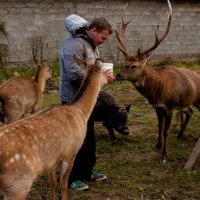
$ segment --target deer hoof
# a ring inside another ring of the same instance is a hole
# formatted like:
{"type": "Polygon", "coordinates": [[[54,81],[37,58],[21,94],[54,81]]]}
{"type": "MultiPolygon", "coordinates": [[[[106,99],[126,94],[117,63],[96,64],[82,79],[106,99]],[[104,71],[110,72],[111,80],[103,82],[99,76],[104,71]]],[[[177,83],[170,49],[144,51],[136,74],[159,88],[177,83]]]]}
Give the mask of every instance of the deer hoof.
{"type": "Polygon", "coordinates": [[[162,144],[158,143],[157,142],[156,148],[159,150],[162,148],[162,144]]]}

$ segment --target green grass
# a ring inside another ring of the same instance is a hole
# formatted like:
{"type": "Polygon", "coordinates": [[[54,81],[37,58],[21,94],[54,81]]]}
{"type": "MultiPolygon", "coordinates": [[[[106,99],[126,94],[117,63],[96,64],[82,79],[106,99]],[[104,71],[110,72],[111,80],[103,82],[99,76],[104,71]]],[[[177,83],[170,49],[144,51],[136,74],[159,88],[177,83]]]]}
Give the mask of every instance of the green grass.
{"type": "MultiPolygon", "coordinates": [[[[172,124],[169,132],[168,143],[168,162],[164,164],[160,163],[161,152],[157,151],[155,147],[157,140],[158,129],[157,128],[157,120],[155,112],[151,106],[149,106],[145,98],[139,94],[129,82],[126,81],[122,82],[116,82],[105,86],[103,88],[119,98],[121,104],[126,105],[130,103],[132,106],[129,115],[129,123],[130,135],[124,136],[116,133],[119,143],[113,145],[110,140],[108,134],[100,122],[95,124],[97,147],[97,161],[95,169],[107,174],[107,180],[102,182],[92,182],[88,183],[91,188],[87,191],[68,191],[72,200],[134,200],[139,199],[143,200],[150,199],[190,200],[195,199],[200,199],[200,158],[197,159],[191,172],[187,172],[183,168],[194,146],[200,135],[200,113],[195,109],[191,120],[185,132],[186,140],[177,140],[178,128],[172,128],[175,121],[175,117],[173,117],[172,124]]],[[[47,175],[44,175],[35,181],[27,199],[32,200],[49,199],[50,189],[47,175]]],[[[46,91],[44,97],[43,108],[53,105],[59,105],[58,91],[50,92],[46,91]]],[[[188,67],[196,70],[200,68],[200,62],[174,63],[178,67],[188,67]]],[[[59,81],[58,63],[57,65],[52,66],[55,76],[50,83],[51,87],[53,85],[57,88],[59,81]]],[[[4,80],[13,75],[5,71],[5,77],[1,73],[1,80],[4,80]]]]}
{"type": "Polygon", "coordinates": [[[13,68],[9,69],[0,69],[0,83],[4,82],[5,80],[9,79],[14,76],[24,76],[33,77],[35,72],[34,68],[30,66],[31,67],[29,67],[25,69],[17,69],[13,68]]]}

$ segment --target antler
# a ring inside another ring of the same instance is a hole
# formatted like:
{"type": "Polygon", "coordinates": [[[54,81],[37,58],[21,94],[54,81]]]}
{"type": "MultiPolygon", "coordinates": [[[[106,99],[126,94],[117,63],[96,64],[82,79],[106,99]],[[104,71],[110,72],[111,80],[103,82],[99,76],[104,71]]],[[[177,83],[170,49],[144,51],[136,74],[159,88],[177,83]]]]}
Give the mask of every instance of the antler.
{"type": "Polygon", "coordinates": [[[145,55],[151,52],[159,46],[159,45],[166,37],[168,35],[171,23],[172,13],[172,9],[171,4],[169,0],[167,0],[168,4],[168,21],[167,28],[164,35],[160,38],[159,39],[155,30],[155,42],[153,46],[146,50],[142,52],[141,53],[140,48],[138,49],[137,56],[138,57],[142,58],[145,55]]]}
{"type": "Polygon", "coordinates": [[[127,25],[131,22],[131,20],[127,22],[125,22],[124,15],[126,8],[128,4],[128,3],[124,6],[123,10],[121,22],[121,29],[122,29],[121,33],[118,33],[116,29],[115,30],[117,38],[121,46],[122,47],[118,46],[120,50],[124,55],[126,58],[129,57],[130,54],[128,48],[125,43],[125,39],[124,38],[127,25]]]}

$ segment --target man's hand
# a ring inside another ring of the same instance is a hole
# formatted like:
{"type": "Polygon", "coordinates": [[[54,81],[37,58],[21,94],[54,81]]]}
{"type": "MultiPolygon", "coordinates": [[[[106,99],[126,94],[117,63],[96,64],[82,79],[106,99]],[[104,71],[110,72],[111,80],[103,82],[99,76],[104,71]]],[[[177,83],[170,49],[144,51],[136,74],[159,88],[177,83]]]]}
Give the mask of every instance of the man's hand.
{"type": "Polygon", "coordinates": [[[115,77],[113,75],[113,71],[110,69],[106,70],[103,70],[103,71],[107,78],[108,83],[113,82],[115,81],[115,77]]]}

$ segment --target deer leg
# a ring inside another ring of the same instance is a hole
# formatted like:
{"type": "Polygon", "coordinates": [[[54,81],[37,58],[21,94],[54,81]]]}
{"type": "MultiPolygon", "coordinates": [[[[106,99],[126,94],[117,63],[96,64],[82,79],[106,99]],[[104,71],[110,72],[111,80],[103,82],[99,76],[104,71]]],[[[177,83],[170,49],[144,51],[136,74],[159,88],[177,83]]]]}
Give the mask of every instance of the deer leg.
{"type": "Polygon", "coordinates": [[[104,127],[108,130],[110,137],[111,140],[114,141],[116,140],[116,135],[115,137],[114,131],[112,127],[111,123],[107,122],[108,123],[104,122],[103,123],[104,127]]]}
{"type": "Polygon", "coordinates": [[[5,119],[4,120],[4,116],[1,112],[0,114],[0,122],[3,123],[4,123],[5,119]]]}
{"type": "Polygon", "coordinates": [[[34,106],[33,110],[30,112],[33,114],[39,111],[41,107],[42,103],[42,96],[41,98],[40,96],[38,101],[34,106]]]}
{"type": "Polygon", "coordinates": [[[19,120],[21,116],[19,115],[14,115],[16,116],[12,115],[9,115],[5,116],[4,120],[5,118],[4,124],[8,124],[18,120],[18,118],[19,120]]]}
{"type": "Polygon", "coordinates": [[[15,193],[10,194],[12,193],[10,193],[7,195],[5,195],[4,200],[26,200],[26,198],[28,194],[29,191],[20,191],[19,193],[19,191],[15,193]]]}
{"type": "Polygon", "coordinates": [[[16,121],[22,117],[23,111],[22,104],[14,101],[15,102],[6,102],[6,105],[2,106],[2,113],[4,116],[4,124],[8,124],[13,122],[16,121]]]}
{"type": "Polygon", "coordinates": [[[181,111],[177,111],[176,114],[176,121],[173,127],[175,129],[180,123],[180,127],[184,126],[183,125],[183,111],[179,110],[181,111]]]}
{"type": "Polygon", "coordinates": [[[184,121],[184,115],[183,117],[184,112],[182,110],[179,114],[180,122],[181,129],[183,127],[184,121]]]}
{"type": "Polygon", "coordinates": [[[72,169],[75,158],[75,154],[76,155],[75,153],[74,157],[69,157],[71,158],[66,159],[62,162],[61,171],[61,175],[60,179],[61,183],[61,200],[68,200],[67,188],[68,188],[69,175],[72,169]]]}
{"type": "Polygon", "coordinates": [[[189,121],[193,113],[193,110],[190,108],[189,107],[187,111],[184,111],[184,113],[186,116],[185,120],[182,122],[181,120],[181,128],[179,133],[177,137],[177,139],[182,138],[183,138],[183,133],[186,128],[189,121]]]}
{"type": "Polygon", "coordinates": [[[15,196],[11,195],[6,195],[3,200],[25,200],[27,195],[24,196],[20,195],[13,195],[15,196]]]}
{"type": "Polygon", "coordinates": [[[57,184],[56,171],[56,167],[53,167],[53,168],[50,173],[50,177],[51,187],[51,198],[49,199],[54,200],[56,199],[56,190],[57,184]]]}
{"type": "Polygon", "coordinates": [[[29,180],[25,179],[19,179],[22,177],[12,176],[7,176],[7,179],[10,180],[14,180],[16,178],[17,180],[13,182],[13,184],[9,181],[5,180],[1,180],[1,188],[3,192],[4,196],[4,200],[25,200],[27,196],[32,184],[32,180],[31,178],[27,176],[29,180]]]}
{"type": "Polygon", "coordinates": [[[158,120],[158,127],[159,131],[158,138],[157,147],[156,145],[157,149],[161,149],[162,145],[162,134],[163,130],[164,118],[164,114],[165,112],[163,108],[159,107],[157,107],[156,110],[156,112],[158,120]]]}
{"type": "Polygon", "coordinates": [[[12,106],[11,108],[13,109],[6,108],[5,111],[6,109],[5,113],[6,113],[4,116],[4,124],[8,124],[13,122],[16,121],[21,118],[22,114],[21,110],[20,108],[16,108],[11,105],[12,106]]]}
{"type": "Polygon", "coordinates": [[[167,161],[167,143],[168,131],[171,123],[172,115],[172,111],[167,111],[165,115],[165,120],[163,133],[164,139],[164,141],[162,153],[162,157],[161,162],[164,163],[167,161]]]}

